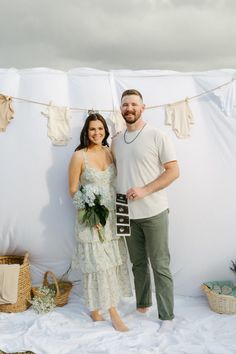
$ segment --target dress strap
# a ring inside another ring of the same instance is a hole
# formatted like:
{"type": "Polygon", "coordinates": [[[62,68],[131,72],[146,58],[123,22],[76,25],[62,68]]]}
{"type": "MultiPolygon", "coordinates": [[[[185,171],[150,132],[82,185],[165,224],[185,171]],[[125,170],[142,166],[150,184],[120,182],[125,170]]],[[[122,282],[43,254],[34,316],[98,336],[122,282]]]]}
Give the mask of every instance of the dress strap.
{"type": "Polygon", "coordinates": [[[88,165],[88,160],[86,154],[84,150],[82,150],[82,154],[85,168],[86,168],[90,167],[88,165]]]}
{"type": "Polygon", "coordinates": [[[110,151],[109,147],[103,147],[106,153],[110,158],[111,159],[111,163],[115,162],[114,161],[114,160],[111,150],[110,151]]]}

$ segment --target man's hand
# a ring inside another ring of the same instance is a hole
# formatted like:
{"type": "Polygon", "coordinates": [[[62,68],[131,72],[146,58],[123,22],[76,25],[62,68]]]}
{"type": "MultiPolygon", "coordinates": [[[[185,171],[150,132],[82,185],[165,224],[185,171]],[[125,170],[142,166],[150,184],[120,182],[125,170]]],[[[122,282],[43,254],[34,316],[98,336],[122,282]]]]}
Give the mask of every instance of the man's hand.
{"type": "Polygon", "coordinates": [[[136,187],[130,188],[127,192],[127,198],[132,201],[132,200],[136,200],[141,199],[152,193],[157,192],[165,188],[172,183],[175,179],[179,177],[179,170],[177,161],[172,161],[167,163],[163,166],[165,170],[164,171],[159,177],[146,185],[142,187],[136,187]]]}
{"type": "Polygon", "coordinates": [[[135,200],[141,199],[145,197],[147,194],[145,187],[132,187],[134,188],[130,188],[127,192],[127,194],[126,194],[128,199],[132,201],[135,200]]]}

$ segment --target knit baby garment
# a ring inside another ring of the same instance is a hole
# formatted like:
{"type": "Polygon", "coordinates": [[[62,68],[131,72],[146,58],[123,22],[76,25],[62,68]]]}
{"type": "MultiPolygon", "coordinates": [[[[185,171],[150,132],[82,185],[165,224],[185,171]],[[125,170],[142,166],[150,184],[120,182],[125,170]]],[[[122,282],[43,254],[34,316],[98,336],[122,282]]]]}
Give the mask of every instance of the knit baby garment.
{"type": "Polygon", "coordinates": [[[47,126],[48,130],[48,135],[54,145],[66,145],[71,138],[71,127],[70,122],[71,118],[70,115],[70,111],[68,107],[61,107],[55,106],[50,103],[47,109],[47,113],[41,112],[42,114],[48,118],[48,122],[47,126]]]}
{"type": "Polygon", "coordinates": [[[193,116],[188,103],[188,99],[171,104],[166,105],[166,117],[165,124],[170,125],[171,125],[175,133],[178,138],[186,138],[190,136],[190,125],[194,123],[194,121],[193,116]]]}

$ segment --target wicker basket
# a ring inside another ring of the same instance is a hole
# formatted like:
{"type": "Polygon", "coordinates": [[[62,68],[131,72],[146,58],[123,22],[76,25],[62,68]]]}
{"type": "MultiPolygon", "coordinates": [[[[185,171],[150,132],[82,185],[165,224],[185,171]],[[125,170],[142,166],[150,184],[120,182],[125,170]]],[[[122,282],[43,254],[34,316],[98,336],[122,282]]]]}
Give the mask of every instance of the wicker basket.
{"type": "MultiPolygon", "coordinates": [[[[71,291],[72,287],[72,283],[69,281],[58,281],[56,277],[52,271],[46,271],[44,275],[43,285],[53,289],[56,291],[56,295],[54,300],[56,305],[57,306],[61,307],[68,303],[69,295],[71,291]],[[48,279],[49,274],[50,275],[53,281],[53,283],[49,284],[48,279]]],[[[36,296],[40,297],[45,295],[40,292],[40,291],[38,287],[34,287],[33,286],[32,291],[33,296],[36,296]]]]}
{"type": "Polygon", "coordinates": [[[18,256],[12,255],[0,256],[0,264],[20,264],[20,269],[18,283],[18,287],[17,302],[14,304],[0,304],[0,312],[21,312],[26,310],[30,305],[29,301],[31,298],[31,282],[29,264],[29,256],[28,252],[23,256],[18,256]]]}
{"type": "Polygon", "coordinates": [[[204,284],[200,287],[206,295],[207,296],[209,305],[212,310],[220,314],[235,314],[236,312],[236,298],[232,296],[228,295],[218,294],[212,291],[209,287],[204,284]]]}

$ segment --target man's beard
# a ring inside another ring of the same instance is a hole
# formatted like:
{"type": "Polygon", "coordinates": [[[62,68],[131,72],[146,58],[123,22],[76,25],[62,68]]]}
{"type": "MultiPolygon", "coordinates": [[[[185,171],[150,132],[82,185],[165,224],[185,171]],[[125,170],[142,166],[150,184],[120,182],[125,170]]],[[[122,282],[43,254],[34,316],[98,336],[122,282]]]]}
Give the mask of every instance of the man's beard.
{"type": "Polygon", "coordinates": [[[126,114],[122,114],[123,117],[126,123],[131,125],[135,123],[139,120],[141,116],[141,112],[139,113],[133,114],[133,117],[131,119],[133,120],[128,120],[131,118],[127,117],[126,116],[126,115],[130,114],[126,112],[126,114]]]}

